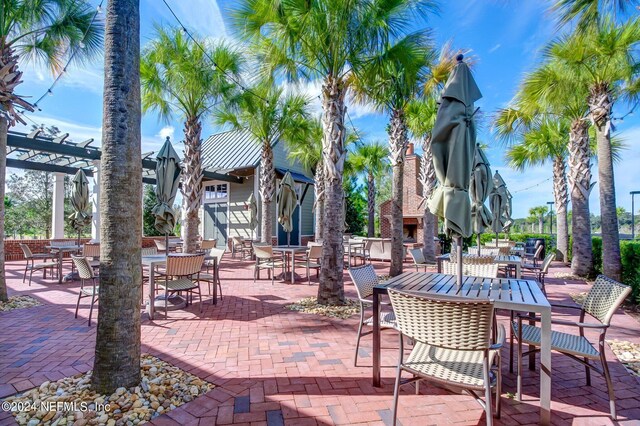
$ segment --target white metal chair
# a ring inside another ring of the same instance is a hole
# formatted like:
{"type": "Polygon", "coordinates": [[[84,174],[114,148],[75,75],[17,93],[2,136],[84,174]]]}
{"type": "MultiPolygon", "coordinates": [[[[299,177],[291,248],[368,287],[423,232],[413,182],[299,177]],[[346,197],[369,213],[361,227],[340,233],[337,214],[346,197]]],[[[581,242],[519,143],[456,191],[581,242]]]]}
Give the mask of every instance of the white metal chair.
{"type": "Polygon", "coordinates": [[[323,246],[322,245],[314,244],[309,246],[304,258],[302,260],[305,265],[308,282],[309,285],[311,285],[310,276],[310,269],[316,269],[318,279],[319,277],[319,271],[321,267],[320,260],[321,262],[323,246]]]}
{"type": "Polygon", "coordinates": [[[424,271],[426,272],[428,267],[435,265],[435,262],[427,262],[424,256],[423,250],[420,248],[409,249],[409,253],[414,263],[417,272],[419,272],[419,267],[424,267],[424,271]]]}
{"type": "Polygon", "coordinates": [[[505,334],[504,327],[500,326],[497,331],[496,343],[492,343],[492,327],[494,315],[493,301],[484,301],[413,295],[390,288],[388,292],[396,317],[397,329],[401,332],[399,357],[394,394],[393,425],[396,424],[399,393],[400,385],[425,379],[425,380],[466,390],[485,408],[487,425],[492,425],[493,420],[492,399],[492,388],[496,393],[496,417],[500,417],[501,376],[499,351],[504,342],[505,334]],[[403,335],[414,340],[414,345],[408,357],[404,359],[403,335]],[[414,377],[401,382],[402,371],[410,372],[414,377]],[[481,398],[478,392],[484,392],[484,402],[481,398]]]}
{"type": "Polygon", "coordinates": [[[209,250],[209,261],[205,256],[205,264],[207,267],[207,272],[203,273],[201,272],[199,276],[199,280],[206,282],[208,286],[209,295],[213,295],[213,304],[217,304],[218,288],[221,301],[223,299],[221,283],[219,271],[222,259],[225,253],[224,249],[213,248],[209,250]],[[211,266],[214,266],[213,274],[208,272],[208,271],[211,266]],[[213,291],[211,290],[213,285],[213,291]]]}
{"type": "Polygon", "coordinates": [[[540,284],[543,291],[546,295],[544,284],[545,278],[551,263],[555,257],[555,254],[552,253],[547,255],[541,265],[525,264],[521,266],[522,271],[532,273],[540,284]]]}
{"type": "Polygon", "coordinates": [[[100,258],[100,243],[85,243],[82,250],[82,254],[88,261],[93,268],[98,268],[100,264],[99,258],[100,258]]]}
{"type": "Polygon", "coordinates": [[[269,245],[262,245],[254,244],[253,247],[255,257],[254,276],[254,283],[256,282],[256,278],[259,279],[260,270],[267,269],[269,275],[273,286],[275,278],[275,270],[277,267],[281,267],[284,274],[284,261],[275,259],[273,252],[273,247],[269,245]]]}
{"type": "MultiPolygon", "coordinates": [[[[463,275],[467,276],[489,278],[497,278],[498,272],[498,264],[493,263],[489,264],[486,263],[482,264],[469,264],[463,262],[463,275]]],[[[452,262],[443,262],[442,269],[444,274],[453,275],[457,275],[457,264],[452,262]]]]}
{"type": "MultiPolygon", "coordinates": [[[[480,247],[480,256],[492,256],[494,257],[500,255],[500,248],[483,246],[485,247],[480,247]]],[[[468,252],[469,254],[478,255],[478,248],[476,247],[469,247],[468,252]]]]}
{"type": "Polygon", "coordinates": [[[53,257],[52,255],[43,253],[33,254],[28,245],[21,243],[19,245],[26,260],[25,269],[23,277],[23,283],[25,282],[28,271],[29,273],[29,286],[31,285],[32,277],[34,271],[43,270],[43,278],[46,278],[46,270],[49,269],[52,276],[54,275],[54,271],[57,271],[58,263],[57,261],[48,261],[48,259],[53,257]],[[45,260],[42,262],[36,262],[36,260],[45,260]]]}
{"type": "MultiPolygon", "coordinates": [[[[605,341],[606,332],[610,325],[611,319],[616,310],[623,302],[631,292],[631,287],[620,283],[600,274],[590,290],[581,306],[552,304],[552,307],[570,308],[580,310],[579,322],[556,319],[552,319],[552,324],[577,327],[578,335],[552,330],[551,341],[551,349],[567,356],[583,364],[585,368],[587,386],[591,385],[590,369],[592,369],[604,376],[608,389],[610,412],[612,420],[617,420],[614,390],[606,358],[605,341]],[[584,329],[599,330],[598,348],[597,350],[584,335],[584,329]],[[585,314],[588,314],[598,322],[585,322],[585,314]],[[599,360],[602,366],[601,370],[589,361],[599,360]]],[[[522,366],[522,356],[528,353],[522,351],[522,344],[533,346],[533,351],[538,351],[540,346],[541,332],[540,328],[534,325],[523,324],[523,320],[528,321],[539,321],[539,318],[527,315],[518,315],[516,321],[512,321],[511,326],[513,331],[512,338],[517,339],[517,368],[518,374],[516,399],[521,400],[522,390],[521,370],[522,366]]]]}
{"type": "Polygon", "coordinates": [[[81,286],[79,291],[77,304],[75,314],[76,319],[78,316],[79,305],[81,299],[87,297],[91,297],[91,302],[88,320],[88,326],[91,326],[92,314],[95,302],[98,301],[99,287],[96,283],[97,276],[94,273],[94,269],[87,257],[72,255],[72,260],[76,267],[81,281],[81,286]],[[85,285],[90,279],[91,284],[90,288],[85,285]]]}
{"type": "MultiPolygon", "coordinates": [[[[197,293],[200,300],[200,312],[202,312],[202,296],[198,276],[203,265],[204,258],[204,254],[168,254],[166,261],[166,269],[158,273],[165,278],[157,281],[158,287],[165,291],[165,317],[168,317],[168,299],[171,294],[176,293],[186,292],[188,296],[197,293]]],[[[187,296],[187,304],[189,299],[187,296]]]]}
{"type": "MultiPolygon", "coordinates": [[[[356,343],[356,347],[354,359],[354,366],[357,366],[357,361],[361,337],[372,333],[372,330],[364,333],[362,331],[363,326],[373,326],[373,317],[365,318],[365,307],[369,306],[373,307],[373,301],[371,297],[373,294],[373,289],[379,282],[378,278],[375,272],[373,265],[369,264],[354,268],[349,268],[349,274],[357,291],[360,308],[360,318],[356,343]]],[[[379,317],[381,329],[395,329],[395,316],[393,312],[381,312],[379,317]]]]}
{"type": "Polygon", "coordinates": [[[161,239],[155,239],[154,242],[156,246],[157,250],[157,252],[162,252],[166,253],[167,251],[167,247],[166,243],[164,239],[160,240],[161,239]]]}

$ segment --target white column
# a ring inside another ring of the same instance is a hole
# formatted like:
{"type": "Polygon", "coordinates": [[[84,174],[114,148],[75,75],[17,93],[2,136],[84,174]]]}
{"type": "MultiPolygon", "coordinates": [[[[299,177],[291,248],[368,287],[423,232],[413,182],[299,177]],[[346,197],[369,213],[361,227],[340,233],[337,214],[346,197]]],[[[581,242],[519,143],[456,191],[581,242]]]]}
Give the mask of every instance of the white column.
{"type": "Polygon", "coordinates": [[[52,232],[51,239],[60,239],[64,238],[64,180],[65,174],[63,173],[57,172],[54,173],[53,192],[52,215],[52,232]]]}
{"type": "Polygon", "coordinates": [[[94,161],[93,176],[93,185],[91,197],[92,203],[92,241],[96,242],[100,241],[100,176],[100,163],[99,159],[94,161]]]}

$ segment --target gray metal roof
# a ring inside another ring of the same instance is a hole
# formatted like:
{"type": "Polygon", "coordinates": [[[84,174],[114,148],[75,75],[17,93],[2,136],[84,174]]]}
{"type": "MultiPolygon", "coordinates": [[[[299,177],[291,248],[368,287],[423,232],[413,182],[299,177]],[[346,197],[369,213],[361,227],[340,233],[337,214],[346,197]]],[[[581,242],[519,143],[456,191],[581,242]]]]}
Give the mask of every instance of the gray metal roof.
{"type": "Polygon", "coordinates": [[[260,145],[254,136],[248,130],[233,130],[212,135],[202,143],[202,161],[203,167],[211,171],[226,172],[238,169],[249,168],[254,168],[259,164],[261,151],[260,145]]]}

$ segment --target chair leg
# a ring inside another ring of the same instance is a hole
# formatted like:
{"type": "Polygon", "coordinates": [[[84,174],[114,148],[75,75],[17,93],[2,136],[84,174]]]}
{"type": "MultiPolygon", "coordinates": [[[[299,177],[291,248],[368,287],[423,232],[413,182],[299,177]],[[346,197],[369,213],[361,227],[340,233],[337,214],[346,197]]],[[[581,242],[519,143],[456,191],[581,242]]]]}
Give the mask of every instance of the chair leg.
{"type": "Polygon", "coordinates": [[[33,268],[30,270],[29,279],[28,285],[31,286],[32,277],[33,273],[33,268]]]}
{"type": "Polygon", "coordinates": [[[306,268],[308,283],[308,285],[311,285],[310,276],[310,271],[308,263],[307,262],[306,268]]]}
{"type": "Polygon", "coordinates": [[[28,266],[29,262],[28,259],[25,265],[25,271],[23,277],[23,284],[26,280],[27,273],[28,271],[28,266]]]}
{"type": "MultiPolygon", "coordinates": [[[[590,367],[586,366],[585,367],[586,381],[586,385],[589,386],[591,386],[591,376],[590,367]]],[[[590,361],[586,357],[582,359],[587,363],[590,361]]]]}
{"type": "Polygon", "coordinates": [[[88,321],[88,327],[92,326],[91,325],[92,312],[94,307],[95,299],[95,294],[92,294],[92,298],[90,307],[90,311],[88,321]]]}
{"type": "MultiPolygon", "coordinates": [[[[522,397],[522,343],[520,338],[518,338],[517,345],[517,355],[516,359],[517,369],[517,378],[516,399],[517,401],[521,401],[522,397]]],[[[520,334],[520,329],[519,332],[520,334]]]]}
{"type": "Polygon", "coordinates": [[[502,361],[500,355],[497,355],[497,372],[496,392],[495,413],[495,417],[499,419],[501,415],[501,401],[502,379],[501,367],[502,361]]]}
{"type": "Polygon", "coordinates": [[[74,318],[76,318],[77,320],[78,314],[80,301],[82,297],[82,291],[80,291],[78,295],[78,298],[75,313],[74,318]]]}
{"type": "MultiPolygon", "coordinates": [[[[199,283],[198,284],[198,293],[200,305],[200,312],[201,314],[203,310],[203,306],[201,290],[199,283]]],[[[214,287],[215,289],[215,284],[214,287]]]]}
{"type": "Polygon", "coordinates": [[[608,390],[611,419],[615,421],[617,420],[617,416],[615,404],[615,398],[613,385],[610,374],[604,350],[604,347],[601,346],[600,355],[601,361],[603,368],[603,372],[607,386],[608,390]]]}
{"type": "Polygon", "coordinates": [[[485,355],[483,374],[484,378],[485,390],[485,406],[486,422],[487,426],[492,426],[493,422],[492,403],[491,401],[492,397],[492,390],[491,388],[489,370],[490,368],[488,360],[485,355]]]}
{"type": "Polygon", "coordinates": [[[509,341],[510,339],[509,346],[509,371],[512,375],[513,373],[513,367],[514,345],[514,339],[513,326],[512,326],[514,318],[514,313],[511,309],[510,314],[510,321],[509,326],[510,336],[509,341]]]}
{"type": "Polygon", "coordinates": [[[354,360],[354,366],[357,366],[357,360],[362,330],[362,328],[364,321],[364,308],[361,302],[360,307],[360,318],[358,330],[356,346],[354,360]]]}
{"type": "MultiPolygon", "coordinates": [[[[394,386],[394,397],[393,401],[392,422],[392,426],[396,426],[397,422],[397,410],[399,395],[399,390],[402,370],[401,366],[402,358],[401,356],[400,361],[397,369],[395,385],[394,386]]],[[[402,335],[400,336],[401,344],[401,352],[402,350],[402,335]]]]}

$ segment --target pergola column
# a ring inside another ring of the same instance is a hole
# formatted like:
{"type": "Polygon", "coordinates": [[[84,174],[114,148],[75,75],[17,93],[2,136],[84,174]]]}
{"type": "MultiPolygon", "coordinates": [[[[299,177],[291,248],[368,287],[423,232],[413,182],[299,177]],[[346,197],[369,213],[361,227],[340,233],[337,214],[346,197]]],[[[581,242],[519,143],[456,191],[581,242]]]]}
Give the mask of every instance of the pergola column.
{"type": "Polygon", "coordinates": [[[96,242],[100,241],[100,176],[100,161],[98,160],[93,161],[94,166],[93,171],[93,178],[94,182],[92,190],[91,198],[92,202],[92,241],[96,242]]]}
{"type": "Polygon", "coordinates": [[[52,215],[52,232],[51,239],[60,239],[64,238],[64,200],[65,196],[64,191],[64,182],[65,174],[63,173],[58,172],[54,173],[53,192],[52,215]]]}

